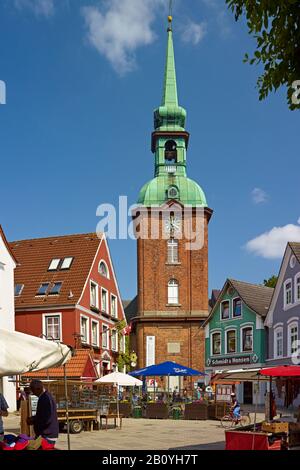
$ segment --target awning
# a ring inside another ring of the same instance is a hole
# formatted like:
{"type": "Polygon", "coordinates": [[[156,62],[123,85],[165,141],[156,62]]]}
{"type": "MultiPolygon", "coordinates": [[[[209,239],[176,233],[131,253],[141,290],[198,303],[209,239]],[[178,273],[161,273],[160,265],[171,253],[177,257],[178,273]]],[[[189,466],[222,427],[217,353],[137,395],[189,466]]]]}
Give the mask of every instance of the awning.
{"type": "Polygon", "coordinates": [[[292,365],[284,365],[282,366],[277,366],[270,368],[266,368],[261,370],[260,373],[262,376],[277,377],[300,377],[300,366],[292,365]]]}
{"type": "Polygon", "coordinates": [[[211,378],[211,382],[214,383],[232,384],[235,383],[253,381],[269,381],[268,377],[260,375],[261,368],[254,369],[249,369],[229,370],[225,370],[221,372],[216,374],[211,378]]]}
{"type": "Polygon", "coordinates": [[[0,377],[18,375],[31,371],[35,371],[65,364],[72,357],[72,352],[70,348],[65,345],[56,342],[43,339],[17,332],[13,332],[5,330],[0,330],[0,377]]]}

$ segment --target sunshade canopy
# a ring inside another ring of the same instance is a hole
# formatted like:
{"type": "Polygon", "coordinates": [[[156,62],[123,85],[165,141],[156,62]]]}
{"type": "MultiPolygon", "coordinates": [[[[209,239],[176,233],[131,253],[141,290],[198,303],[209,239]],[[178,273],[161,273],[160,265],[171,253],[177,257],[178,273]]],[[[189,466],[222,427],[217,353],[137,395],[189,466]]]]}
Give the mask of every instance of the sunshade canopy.
{"type": "Polygon", "coordinates": [[[99,379],[98,379],[93,383],[104,384],[116,384],[120,386],[142,386],[143,382],[127,374],[125,374],[118,372],[114,372],[112,373],[104,376],[99,379]]]}
{"type": "Polygon", "coordinates": [[[300,377],[300,366],[286,365],[288,366],[278,366],[270,368],[262,369],[259,373],[264,376],[275,377],[300,377]]]}
{"type": "Polygon", "coordinates": [[[215,374],[211,379],[212,384],[213,383],[226,384],[230,384],[243,382],[263,380],[268,380],[267,378],[260,375],[260,368],[253,369],[225,370],[215,374]]]}
{"type": "Polygon", "coordinates": [[[4,330],[0,330],[0,377],[6,376],[19,375],[27,372],[40,370],[65,364],[72,357],[72,352],[70,348],[65,345],[17,332],[13,332],[4,330]]]}
{"type": "Polygon", "coordinates": [[[173,362],[165,362],[160,364],[150,366],[146,368],[140,369],[130,373],[130,375],[135,376],[194,376],[203,376],[207,374],[187,367],[173,362]]]}

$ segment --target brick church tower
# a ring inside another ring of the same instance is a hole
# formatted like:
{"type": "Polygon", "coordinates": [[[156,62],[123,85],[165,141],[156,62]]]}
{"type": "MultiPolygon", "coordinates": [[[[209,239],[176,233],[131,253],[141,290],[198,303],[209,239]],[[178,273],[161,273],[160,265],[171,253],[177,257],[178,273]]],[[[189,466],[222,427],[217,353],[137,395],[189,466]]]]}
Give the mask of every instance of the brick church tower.
{"type": "MultiPolygon", "coordinates": [[[[204,332],[201,326],[208,315],[208,223],[213,212],[208,208],[204,192],[197,183],[187,177],[187,153],[189,141],[189,133],[185,130],[186,110],[178,105],[178,100],[172,28],[172,20],[170,16],[169,20],[167,53],[162,105],[154,111],[154,131],[152,135],[152,151],[155,157],[155,177],[141,189],[136,210],[133,215],[136,225],[138,274],[138,296],[131,304],[132,338],[132,346],[138,357],[138,368],[169,360],[200,370],[204,370],[204,332]]],[[[183,386],[177,377],[171,380],[170,387],[183,386]]]]}

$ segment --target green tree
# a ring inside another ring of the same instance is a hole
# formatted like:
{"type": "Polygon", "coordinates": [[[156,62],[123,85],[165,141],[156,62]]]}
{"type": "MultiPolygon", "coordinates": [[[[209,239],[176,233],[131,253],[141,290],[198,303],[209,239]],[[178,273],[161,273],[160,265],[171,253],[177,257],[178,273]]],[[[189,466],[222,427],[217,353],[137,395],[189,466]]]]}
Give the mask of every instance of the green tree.
{"type": "Polygon", "coordinates": [[[248,62],[251,64],[262,64],[264,69],[263,73],[258,79],[257,84],[259,91],[259,99],[262,100],[266,98],[270,92],[275,91],[283,86],[287,86],[287,99],[290,109],[300,109],[300,90],[295,82],[300,80],[300,0],[225,0],[235,16],[236,21],[245,16],[249,32],[256,40],[256,49],[252,58],[245,54],[244,62],[248,62]]]}
{"type": "Polygon", "coordinates": [[[278,278],[279,277],[274,275],[268,279],[264,280],[264,285],[267,287],[275,288],[277,283],[278,278]]]}
{"type": "MultiPolygon", "coordinates": [[[[124,366],[126,366],[127,371],[130,371],[130,340],[129,336],[125,336],[125,351],[123,352],[119,352],[117,362],[118,368],[119,371],[123,371],[124,366]]],[[[119,336],[119,351],[121,350],[121,336],[120,332],[126,327],[126,321],[124,320],[117,324],[116,328],[119,333],[118,338],[119,336]]]]}

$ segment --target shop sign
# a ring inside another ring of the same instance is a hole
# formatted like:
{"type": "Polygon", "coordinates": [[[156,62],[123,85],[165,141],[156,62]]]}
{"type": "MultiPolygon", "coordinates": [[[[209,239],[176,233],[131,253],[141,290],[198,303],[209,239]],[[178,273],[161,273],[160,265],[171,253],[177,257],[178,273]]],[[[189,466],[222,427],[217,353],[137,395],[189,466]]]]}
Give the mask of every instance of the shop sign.
{"type": "Polygon", "coordinates": [[[207,361],[207,366],[213,366],[211,367],[220,366],[227,366],[242,365],[249,364],[257,362],[258,359],[256,355],[252,356],[248,355],[246,356],[231,357],[225,358],[209,358],[207,361]]]}

